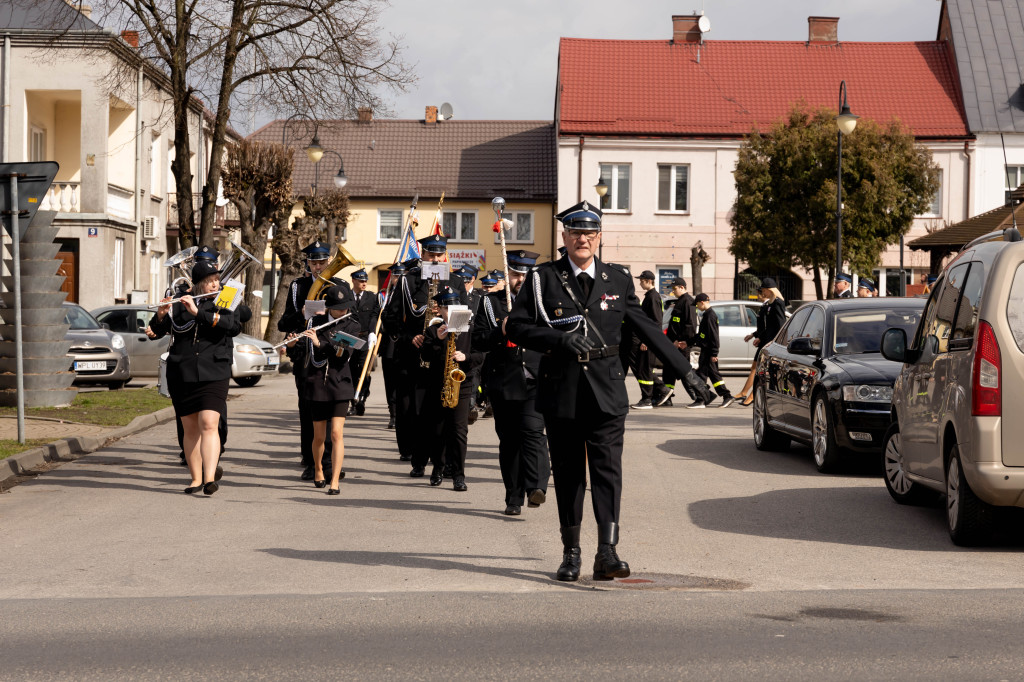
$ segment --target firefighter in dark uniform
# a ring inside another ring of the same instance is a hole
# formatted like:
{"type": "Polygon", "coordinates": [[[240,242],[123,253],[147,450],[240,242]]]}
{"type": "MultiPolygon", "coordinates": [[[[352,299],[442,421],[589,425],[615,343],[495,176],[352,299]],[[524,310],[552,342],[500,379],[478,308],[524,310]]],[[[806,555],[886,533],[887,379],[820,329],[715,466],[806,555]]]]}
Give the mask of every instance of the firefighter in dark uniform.
{"type": "MultiPolygon", "coordinates": [[[[637,404],[630,406],[634,409],[651,409],[655,406],[652,400],[656,397],[660,400],[666,391],[662,380],[655,377],[653,370],[653,354],[637,336],[633,336],[627,348],[627,364],[636,378],[641,390],[641,399],[637,404]]],[[[656,277],[650,270],[645,270],[637,277],[645,293],[641,305],[643,312],[660,326],[662,322],[663,310],[661,297],[655,286],[656,277]]]]}
{"type": "MultiPolygon", "coordinates": [[[[479,312],[479,308],[484,295],[483,291],[473,287],[479,269],[471,265],[465,264],[452,272],[453,278],[453,288],[460,294],[461,304],[466,305],[474,316],[479,312]]],[[[474,350],[470,361],[471,371],[466,375],[471,387],[470,400],[469,423],[474,423],[479,415],[477,406],[483,404],[481,392],[482,369],[485,359],[485,353],[474,350]]]]}
{"type": "MultiPolygon", "coordinates": [[[[668,339],[679,351],[688,370],[683,382],[684,389],[692,401],[701,401],[706,404],[714,400],[704,381],[695,374],[690,361],[698,326],[698,320],[693,298],[687,291],[685,278],[677,277],[671,281],[672,293],[677,298],[671,312],[666,333],[668,339]]],[[[673,395],[676,383],[679,377],[667,367],[663,374],[665,390],[654,403],[660,405],[667,403],[673,395]]]]}
{"type": "MultiPolygon", "coordinates": [[[[308,327],[304,309],[307,295],[314,282],[314,278],[318,277],[328,263],[330,253],[327,244],[317,240],[301,250],[306,254],[307,274],[294,280],[289,287],[285,310],[278,322],[278,330],[286,334],[301,334],[308,327]]],[[[293,365],[293,373],[298,394],[298,405],[300,425],[300,443],[301,463],[304,468],[301,480],[314,480],[314,467],[312,447],[313,439],[313,424],[308,401],[302,397],[301,387],[310,364],[305,352],[305,344],[296,344],[288,350],[288,355],[293,365]]],[[[324,470],[330,478],[331,454],[331,443],[329,434],[323,457],[324,470]]],[[[348,288],[348,284],[338,278],[331,278],[330,283],[348,288]]]]}
{"type": "Polygon", "coordinates": [[[624,326],[637,335],[662,361],[683,375],[683,360],[665,337],[660,327],[642,312],[628,268],[602,262],[595,257],[600,243],[601,211],[584,201],[556,216],[564,225],[562,238],[568,252],[564,258],[534,267],[519,292],[507,323],[508,337],[515,343],[544,354],[539,367],[536,406],[544,418],[552,466],[564,554],[556,576],[559,580],[578,581],[581,561],[579,544],[588,466],[599,542],[594,564],[594,580],[605,580],[628,577],[629,566],[617,556],[622,475],[621,460],[625,422],[629,404],[618,347],[624,326]]]}
{"type": "MultiPolygon", "coordinates": [[[[394,338],[393,357],[395,362],[396,392],[396,438],[401,461],[412,461],[415,454],[427,447],[423,440],[424,425],[420,413],[420,405],[417,399],[416,384],[420,377],[420,349],[423,344],[426,324],[432,317],[428,297],[430,282],[421,276],[422,266],[441,262],[445,255],[447,240],[443,235],[432,235],[420,240],[422,259],[409,259],[404,264],[406,273],[397,284],[383,313],[384,330],[394,338]]],[[[415,468],[410,472],[413,477],[422,476],[424,470],[415,468]]],[[[445,285],[442,279],[438,286],[445,285]]]]}
{"type": "MultiPolygon", "coordinates": [[[[505,515],[520,515],[524,500],[532,507],[537,507],[545,501],[550,470],[550,463],[545,441],[543,416],[535,408],[537,380],[540,370],[540,353],[510,343],[505,332],[505,322],[508,312],[504,291],[486,296],[474,321],[473,347],[488,352],[483,371],[495,422],[495,430],[499,438],[499,463],[505,490],[505,515]]],[[[508,253],[509,281],[513,301],[519,292],[527,274],[540,254],[520,250],[508,253]]]]}
{"type": "Polygon", "coordinates": [[[853,280],[851,275],[840,272],[835,279],[834,288],[835,298],[853,298],[852,284],[853,280]]]}
{"type": "MultiPolygon", "coordinates": [[[[388,429],[394,429],[396,425],[396,394],[398,382],[396,360],[394,356],[394,349],[396,337],[386,331],[382,316],[381,339],[378,354],[381,364],[389,415],[388,429]]],[[[389,296],[394,296],[395,292],[401,292],[399,285],[406,272],[405,267],[402,263],[394,263],[390,268],[389,283],[387,289],[378,293],[378,303],[382,310],[386,308],[390,300],[389,296]]]]}
{"type": "MultiPolygon", "coordinates": [[[[351,287],[355,302],[354,315],[359,321],[359,337],[367,341],[361,349],[351,351],[350,368],[354,385],[358,383],[362,370],[375,339],[374,332],[380,311],[377,294],[366,290],[369,276],[363,268],[351,274],[352,283],[351,287]]],[[[365,412],[365,403],[370,394],[371,373],[368,367],[360,394],[353,399],[351,413],[357,416],[362,416],[365,412]]]]}
{"type": "MultiPolygon", "coordinates": [[[[704,313],[701,318],[695,343],[700,349],[697,375],[703,380],[710,380],[715,391],[723,400],[721,407],[727,407],[734,402],[734,398],[725,384],[718,367],[718,355],[720,347],[719,323],[716,312],[711,308],[709,296],[705,293],[700,293],[695,298],[695,306],[704,313]]],[[[688,408],[705,408],[709,402],[696,399],[688,408]]]]}

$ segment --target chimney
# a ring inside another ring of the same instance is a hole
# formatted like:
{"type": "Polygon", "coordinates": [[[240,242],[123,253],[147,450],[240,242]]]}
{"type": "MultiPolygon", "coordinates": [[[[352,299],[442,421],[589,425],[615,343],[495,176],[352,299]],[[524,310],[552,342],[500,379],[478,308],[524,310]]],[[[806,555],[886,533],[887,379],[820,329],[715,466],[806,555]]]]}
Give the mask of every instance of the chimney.
{"type": "Polygon", "coordinates": [[[129,45],[134,48],[138,49],[139,45],[139,35],[137,31],[133,30],[122,30],[121,35],[122,39],[129,45]]]}
{"type": "Polygon", "coordinates": [[[425,110],[425,123],[428,125],[435,125],[437,122],[437,118],[438,108],[435,106],[427,106],[425,110]]]}
{"type": "Polygon", "coordinates": [[[809,29],[808,42],[818,44],[827,43],[838,44],[838,32],[837,28],[839,19],[838,17],[822,17],[810,16],[808,19],[809,29]]]}
{"type": "Polygon", "coordinates": [[[364,124],[368,124],[372,122],[373,118],[373,109],[370,107],[361,107],[357,109],[358,118],[357,119],[359,123],[364,124]]]}
{"type": "Polygon", "coordinates": [[[698,27],[699,15],[672,15],[673,29],[672,43],[699,43],[701,40],[701,32],[698,27]]]}

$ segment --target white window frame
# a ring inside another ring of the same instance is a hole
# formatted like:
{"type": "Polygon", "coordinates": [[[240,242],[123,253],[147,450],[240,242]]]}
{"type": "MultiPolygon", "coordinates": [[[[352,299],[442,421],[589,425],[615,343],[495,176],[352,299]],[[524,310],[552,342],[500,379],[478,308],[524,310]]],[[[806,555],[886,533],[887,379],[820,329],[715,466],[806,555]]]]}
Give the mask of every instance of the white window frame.
{"type": "Polygon", "coordinates": [[[478,209],[451,209],[442,211],[442,232],[443,234],[444,218],[445,215],[457,215],[456,226],[457,234],[461,235],[463,231],[462,219],[464,214],[472,214],[474,217],[474,228],[472,238],[454,237],[449,237],[448,241],[454,243],[477,243],[479,238],[479,213],[478,209]]]}
{"type": "MultiPolygon", "coordinates": [[[[513,227],[506,235],[506,244],[534,244],[536,240],[536,222],[533,210],[524,210],[520,211],[502,211],[502,219],[508,219],[513,221],[513,227]],[[531,224],[530,229],[530,239],[518,239],[514,237],[518,224],[518,215],[529,215],[531,224]]],[[[495,233],[494,238],[494,244],[500,244],[500,235],[495,233]]]]}
{"type": "Polygon", "coordinates": [[[656,208],[655,213],[660,214],[665,214],[686,215],[690,213],[690,205],[689,196],[692,176],[690,172],[690,164],[682,163],[659,163],[657,166],[658,178],[655,183],[656,199],[656,208]],[[675,206],[676,202],[676,180],[678,168],[686,168],[686,193],[685,202],[686,208],[682,209],[669,208],[664,210],[660,208],[661,201],[660,174],[663,167],[670,167],[669,192],[670,190],[669,203],[670,206],[675,206]]]}
{"type": "Polygon", "coordinates": [[[932,205],[923,213],[918,216],[924,218],[938,218],[942,216],[943,192],[943,186],[944,174],[943,169],[938,169],[939,177],[939,186],[932,198],[932,205]],[[937,212],[932,210],[937,208],[937,212]]]}
{"type": "Polygon", "coordinates": [[[1006,165],[1004,168],[1004,204],[1009,202],[1011,192],[1024,183],[1024,165],[1006,165]],[[1011,169],[1014,174],[1016,181],[1011,188],[1010,184],[1010,177],[1011,169]]]}
{"type": "Polygon", "coordinates": [[[404,222],[405,214],[403,209],[377,209],[377,242],[382,243],[400,243],[402,236],[401,231],[404,226],[404,222]],[[381,229],[381,223],[382,215],[384,212],[400,214],[399,229],[399,236],[394,238],[388,237],[386,238],[382,236],[381,229]]]}
{"type": "Polygon", "coordinates": [[[114,277],[113,286],[114,299],[124,298],[124,279],[123,275],[124,269],[125,238],[115,238],[113,258],[113,275],[114,277]]]}
{"type": "Polygon", "coordinates": [[[600,203],[603,213],[614,213],[627,214],[632,212],[632,163],[600,163],[599,168],[599,177],[605,177],[605,169],[610,168],[609,177],[605,180],[609,187],[607,194],[602,198],[600,203]],[[626,200],[626,208],[619,208],[619,168],[629,168],[628,193],[626,200]],[[604,206],[606,199],[609,207],[604,206]]]}
{"type": "Polygon", "coordinates": [[[162,177],[163,164],[162,157],[163,144],[161,134],[154,134],[151,139],[150,144],[150,155],[149,164],[150,182],[149,184],[151,196],[163,196],[162,177]]]}
{"type": "Polygon", "coordinates": [[[28,157],[30,161],[36,162],[47,161],[47,132],[45,128],[32,124],[29,139],[29,150],[28,157]]]}

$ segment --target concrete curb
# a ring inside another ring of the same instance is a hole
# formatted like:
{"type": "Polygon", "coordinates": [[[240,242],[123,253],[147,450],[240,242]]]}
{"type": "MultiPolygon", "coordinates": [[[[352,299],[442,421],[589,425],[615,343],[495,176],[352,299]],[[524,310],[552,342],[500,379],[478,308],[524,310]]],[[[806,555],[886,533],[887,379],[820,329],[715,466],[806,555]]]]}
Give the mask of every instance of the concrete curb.
{"type": "Polygon", "coordinates": [[[98,436],[70,437],[13,455],[0,461],[0,490],[8,488],[15,478],[51,461],[70,461],[81,455],[93,452],[120,438],[140,432],[173,419],[175,415],[173,407],[167,407],[152,413],[137,417],[125,426],[112,429],[98,436]]]}

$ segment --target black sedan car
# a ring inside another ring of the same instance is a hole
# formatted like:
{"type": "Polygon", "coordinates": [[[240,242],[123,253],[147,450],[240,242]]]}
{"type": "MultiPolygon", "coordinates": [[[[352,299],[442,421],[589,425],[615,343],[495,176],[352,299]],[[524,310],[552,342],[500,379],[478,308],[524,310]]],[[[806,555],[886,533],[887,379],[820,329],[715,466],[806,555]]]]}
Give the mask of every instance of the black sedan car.
{"type": "Polygon", "coordinates": [[[847,452],[877,456],[883,445],[883,437],[891,421],[890,403],[893,385],[902,365],[883,358],[880,352],[881,337],[889,327],[903,328],[911,335],[915,329],[926,301],[906,298],[866,298],[819,301],[806,304],[797,310],[760,356],[754,386],[753,430],[755,446],[761,450],[785,449],[792,439],[811,445],[818,471],[827,472],[835,469],[847,452]]]}

